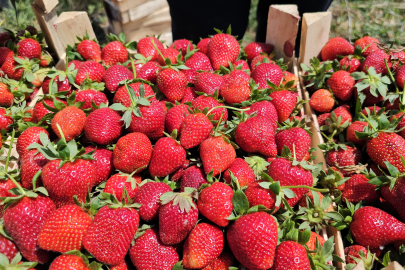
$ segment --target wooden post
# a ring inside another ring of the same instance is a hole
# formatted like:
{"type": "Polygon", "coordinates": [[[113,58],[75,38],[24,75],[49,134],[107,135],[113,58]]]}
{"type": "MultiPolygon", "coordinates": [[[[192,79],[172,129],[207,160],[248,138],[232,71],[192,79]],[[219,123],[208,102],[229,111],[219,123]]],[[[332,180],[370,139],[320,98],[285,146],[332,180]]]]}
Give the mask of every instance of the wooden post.
{"type": "Polygon", "coordinates": [[[290,68],[292,63],[292,58],[295,58],[294,54],[295,42],[298,30],[298,26],[300,18],[298,11],[297,5],[271,5],[269,11],[267,28],[267,32],[266,43],[274,45],[275,51],[276,51],[275,58],[283,58],[285,62],[289,63],[290,68]]]}
{"type": "Polygon", "coordinates": [[[299,64],[303,63],[309,65],[310,59],[314,57],[318,57],[323,47],[327,42],[329,38],[330,29],[332,16],[331,12],[321,12],[317,13],[304,13],[303,18],[301,32],[301,41],[300,51],[299,64]]]}
{"type": "Polygon", "coordinates": [[[45,13],[49,13],[50,12],[58,5],[59,1],[57,0],[34,0],[34,1],[39,8],[45,13]]]}
{"type": "Polygon", "coordinates": [[[65,48],[69,45],[74,46],[77,41],[78,43],[76,36],[82,37],[88,33],[90,39],[95,39],[96,37],[89,18],[87,12],[63,12],[57,19],[53,24],[55,30],[59,37],[61,44],[65,48]]]}

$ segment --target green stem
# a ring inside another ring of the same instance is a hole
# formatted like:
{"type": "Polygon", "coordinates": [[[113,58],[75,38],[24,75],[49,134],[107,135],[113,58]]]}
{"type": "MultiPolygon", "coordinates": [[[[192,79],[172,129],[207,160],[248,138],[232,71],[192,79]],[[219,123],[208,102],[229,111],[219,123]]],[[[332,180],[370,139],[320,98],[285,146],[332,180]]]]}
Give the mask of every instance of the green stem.
{"type": "Polygon", "coordinates": [[[238,111],[242,111],[242,112],[250,110],[250,108],[243,109],[239,109],[234,107],[228,106],[218,106],[216,107],[215,107],[209,110],[206,115],[208,115],[214,110],[218,108],[225,108],[238,111]]]}
{"type": "Polygon", "coordinates": [[[376,131],[378,130],[373,126],[369,120],[364,114],[360,112],[360,114],[365,120],[372,128],[375,132],[376,131]]]}
{"type": "Polygon", "coordinates": [[[158,52],[162,58],[164,62],[165,58],[158,48],[157,47],[153,39],[151,40],[154,47],[158,52]]]}
{"type": "Polygon", "coordinates": [[[127,82],[125,80],[125,85],[126,89],[131,101],[131,106],[135,106],[133,105],[136,104],[136,103],[131,94],[129,90],[127,82]]]}
{"type": "Polygon", "coordinates": [[[131,62],[131,66],[133,70],[134,79],[135,79],[137,74],[136,73],[135,65],[133,60],[131,56],[130,60],[131,62]]]}
{"type": "Polygon", "coordinates": [[[65,67],[65,71],[67,74],[68,70],[68,58],[66,55],[66,59],[65,62],[66,60],[65,67]]]}
{"type": "Polygon", "coordinates": [[[385,66],[388,72],[389,76],[391,80],[394,84],[396,89],[396,93],[399,93],[399,90],[398,85],[397,85],[395,80],[388,66],[387,61],[388,60],[384,59],[385,66]]]}
{"type": "Polygon", "coordinates": [[[14,140],[15,134],[15,129],[13,129],[10,141],[7,157],[4,169],[7,174],[9,162],[11,155],[11,151],[13,147],[14,140]]]}
{"type": "Polygon", "coordinates": [[[291,188],[289,189],[294,188],[305,188],[310,190],[317,191],[322,193],[322,192],[326,193],[324,192],[329,192],[329,189],[320,189],[308,186],[302,185],[298,185],[296,186],[283,186],[281,187],[282,189],[291,188]]]}
{"type": "Polygon", "coordinates": [[[19,183],[9,174],[7,172],[6,174],[10,179],[17,187],[20,191],[22,195],[26,195],[26,193],[19,183]]]}
{"type": "Polygon", "coordinates": [[[224,113],[224,110],[221,115],[219,120],[215,129],[215,132],[217,132],[219,126],[220,126],[224,113]]]}
{"type": "Polygon", "coordinates": [[[314,264],[319,267],[323,269],[327,270],[330,268],[328,268],[322,264],[315,262],[314,264]]]}

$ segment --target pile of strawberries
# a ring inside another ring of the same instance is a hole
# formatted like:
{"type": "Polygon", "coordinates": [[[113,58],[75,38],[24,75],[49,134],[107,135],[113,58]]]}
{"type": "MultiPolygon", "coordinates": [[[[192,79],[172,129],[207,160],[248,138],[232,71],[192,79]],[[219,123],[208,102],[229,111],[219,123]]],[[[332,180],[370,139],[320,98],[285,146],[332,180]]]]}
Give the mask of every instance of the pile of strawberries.
{"type": "Polygon", "coordinates": [[[355,41],[353,45],[348,41],[339,37],[331,38],[321,51],[322,62],[316,58],[312,59],[310,66],[302,65],[304,82],[311,96],[309,103],[312,109],[318,114],[317,118],[325,143],[319,146],[324,152],[328,170],[325,184],[336,187],[334,195],[341,218],[332,224],[346,235],[345,244],[346,261],[351,268],[363,259],[366,269],[371,269],[375,260],[380,258],[383,266],[391,260],[398,260],[401,264],[405,264],[404,258],[402,254],[405,250],[405,180],[404,176],[405,168],[405,121],[404,117],[405,103],[405,50],[383,45],[375,38],[365,36],[355,41]],[[336,182],[338,173],[340,180],[336,182]]]}

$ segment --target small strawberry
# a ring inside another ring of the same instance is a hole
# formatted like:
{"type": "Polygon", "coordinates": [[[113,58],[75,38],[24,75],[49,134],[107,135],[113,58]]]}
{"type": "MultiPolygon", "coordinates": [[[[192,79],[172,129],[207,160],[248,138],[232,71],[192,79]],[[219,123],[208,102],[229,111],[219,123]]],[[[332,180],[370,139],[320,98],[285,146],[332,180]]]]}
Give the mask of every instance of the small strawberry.
{"type": "Polygon", "coordinates": [[[358,203],[362,201],[368,204],[372,203],[378,200],[380,196],[379,197],[379,192],[376,191],[376,186],[368,183],[369,180],[362,174],[353,174],[349,180],[345,182],[345,186],[342,192],[342,200],[347,200],[352,203],[358,203]]]}
{"type": "Polygon", "coordinates": [[[84,132],[87,139],[92,142],[102,145],[106,145],[111,144],[117,141],[122,134],[123,129],[122,127],[123,123],[119,114],[115,111],[109,108],[101,108],[95,110],[88,115],[85,122],[84,127],[84,132]]]}
{"type": "Polygon", "coordinates": [[[202,184],[208,184],[206,175],[202,167],[199,167],[195,165],[193,165],[185,170],[181,178],[181,183],[180,188],[182,192],[184,191],[186,187],[189,187],[194,188],[198,190],[202,184]]]}
{"type": "Polygon", "coordinates": [[[331,111],[335,104],[335,101],[331,92],[325,89],[320,89],[315,92],[314,92],[309,102],[311,108],[318,112],[322,113],[326,113],[331,111]]]}
{"type": "Polygon", "coordinates": [[[351,77],[349,72],[341,70],[334,73],[333,74],[327,81],[327,86],[329,86],[334,96],[344,101],[346,101],[350,100],[354,93],[354,89],[355,82],[353,78],[351,77]]]}
{"type": "Polygon", "coordinates": [[[389,54],[388,54],[383,50],[376,50],[368,55],[364,61],[361,66],[361,71],[367,74],[367,70],[371,67],[373,67],[378,75],[380,73],[384,75],[389,73],[385,65],[385,61],[387,61],[387,65],[390,69],[392,65],[389,54]]]}
{"type": "Polygon", "coordinates": [[[187,81],[185,75],[181,72],[172,68],[166,68],[168,69],[163,69],[159,71],[156,82],[159,89],[168,99],[168,100],[173,102],[176,101],[180,101],[184,96],[185,89],[187,88],[187,81]]]}
{"type": "Polygon", "coordinates": [[[310,262],[307,256],[307,252],[304,247],[300,244],[292,241],[285,241],[280,244],[277,248],[275,253],[275,257],[274,264],[272,269],[277,270],[287,269],[294,270],[311,270],[310,262]]]}
{"type": "Polygon", "coordinates": [[[76,255],[73,251],[71,255],[71,253],[64,254],[59,256],[53,261],[49,267],[49,270],[60,270],[65,269],[90,270],[88,262],[88,259],[78,251],[76,255]]]}
{"type": "Polygon", "coordinates": [[[30,60],[28,58],[20,56],[16,56],[9,54],[11,55],[8,55],[0,69],[7,75],[9,79],[11,79],[19,81],[23,76],[23,75],[28,76],[26,75],[31,74],[38,70],[39,66],[37,65],[38,59],[34,59],[30,60]]]}
{"type": "Polygon", "coordinates": [[[101,62],[101,49],[98,43],[94,40],[90,40],[87,34],[86,35],[86,36],[82,38],[78,38],[79,42],[77,46],[77,52],[82,56],[84,60],[93,60],[97,62],[101,62]]]}
{"type": "Polygon", "coordinates": [[[247,111],[245,111],[246,114],[251,115],[254,113],[258,116],[262,116],[266,118],[272,122],[275,130],[277,128],[278,118],[277,110],[276,109],[272,102],[270,101],[263,100],[263,101],[254,102],[249,108],[251,109],[247,111]]]}
{"type": "Polygon", "coordinates": [[[355,71],[360,71],[361,64],[360,60],[354,57],[346,56],[339,61],[339,65],[341,69],[346,70],[350,73],[357,72],[355,71]],[[349,67],[350,67],[348,70],[346,69],[349,67]]]}
{"type": "Polygon", "coordinates": [[[77,72],[77,74],[75,78],[75,83],[79,85],[81,85],[86,78],[88,78],[92,81],[94,81],[101,82],[103,77],[104,69],[104,68],[101,64],[94,61],[86,61],[81,64],[77,72]]]}
{"type": "Polygon", "coordinates": [[[133,199],[138,189],[138,184],[140,184],[142,180],[141,175],[137,174],[133,175],[129,175],[121,173],[119,173],[110,177],[107,181],[105,185],[104,192],[107,193],[114,194],[119,201],[121,201],[125,198],[125,203],[128,203],[128,198],[125,197],[123,193],[123,188],[125,188],[128,194],[129,199],[133,199]]]}
{"type": "Polygon", "coordinates": [[[293,111],[297,102],[297,98],[296,94],[290,91],[286,90],[279,90],[281,91],[276,91],[271,93],[270,96],[272,99],[271,103],[272,102],[277,111],[278,117],[278,122],[281,123],[288,119],[293,111]]]}
{"type": "Polygon", "coordinates": [[[221,136],[211,136],[205,140],[201,143],[200,150],[200,155],[204,168],[205,173],[207,174],[213,171],[213,176],[217,175],[229,168],[234,161],[236,157],[236,153],[234,148],[230,142],[229,139],[221,136]]]}
{"type": "Polygon", "coordinates": [[[201,270],[227,270],[233,265],[234,259],[233,255],[232,254],[227,252],[223,252],[220,256],[212,261],[205,267],[201,270]]]}
{"type": "Polygon", "coordinates": [[[112,65],[104,72],[103,77],[103,82],[105,82],[105,85],[108,90],[113,93],[117,91],[120,82],[124,80],[130,80],[134,79],[134,76],[132,72],[127,68],[121,65],[112,65]]]}
{"type": "Polygon", "coordinates": [[[17,45],[17,54],[22,57],[26,57],[30,60],[35,58],[39,59],[41,56],[41,46],[38,41],[35,40],[31,38],[23,38],[17,45]]]}
{"type": "MultiPolygon", "coordinates": [[[[59,75],[58,75],[53,78],[53,85],[54,84],[56,84],[57,90],[57,92],[68,91],[68,95],[72,94],[71,93],[72,85],[69,81],[68,77],[64,77],[66,78],[62,81],[59,81],[59,75]]],[[[50,94],[51,91],[49,91],[49,85],[52,79],[52,78],[48,77],[46,77],[43,82],[42,85],[43,93],[46,94],[50,94]]]]}
{"type": "MultiPolygon", "coordinates": [[[[141,84],[143,87],[144,95],[148,100],[152,101],[156,101],[155,93],[154,92],[150,85],[140,82],[136,82],[134,83],[130,83],[128,84],[128,88],[131,87],[134,91],[137,98],[141,97],[140,96],[140,90],[142,89],[141,84]]],[[[126,107],[130,107],[131,105],[131,98],[130,94],[127,89],[125,85],[119,87],[115,93],[113,100],[113,103],[120,103],[124,105],[126,107]]]]}
{"type": "Polygon", "coordinates": [[[289,82],[292,81],[294,81],[293,85],[290,87],[295,88],[297,87],[297,83],[299,79],[298,78],[296,75],[290,72],[286,71],[284,71],[283,74],[284,75],[283,77],[282,84],[285,85],[289,82]]]}
{"type": "Polygon", "coordinates": [[[225,172],[223,177],[225,181],[227,184],[231,184],[231,179],[230,172],[234,173],[233,174],[238,180],[239,185],[242,187],[246,186],[255,181],[255,176],[254,172],[247,162],[244,159],[240,158],[236,158],[229,168],[225,172]]]}
{"type": "Polygon", "coordinates": [[[203,38],[205,39],[201,39],[197,45],[197,49],[199,49],[199,52],[203,53],[207,55],[208,49],[208,44],[210,43],[211,39],[212,38],[203,38]]]}
{"type": "Polygon", "coordinates": [[[233,63],[232,63],[236,70],[237,69],[238,69],[246,71],[250,74],[250,68],[248,63],[244,60],[238,60],[233,63]]]}
{"type": "Polygon", "coordinates": [[[249,82],[250,78],[246,72],[239,70],[233,70],[225,80],[221,86],[220,92],[220,96],[224,98],[224,99],[227,104],[240,103],[244,101],[248,101],[250,96],[251,90],[249,82]]]}
{"type": "Polygon", "coordinates": [[[373,38],[369,36],[365,36],[355,41],[354,46],[354,47],[359,46],[361,47],[362,53],[363,56],[366,57],[376,50],[379,50],[378,46],[379,40],[375,38],[373,38]]]}
{"type": "Polygon", "coordinates": [[[158,70],[159,72],[161,69],[160,65],[155,61],[151,61],[146,63],[145,63],[137,73],[137,78],[146,80],[154,84],[156,84],[158,70]]]}
{"type": "Polygon", "coordinates": [[[150,57],[151,55],[151,61],[156,61],[158,57],[158,50],[162,50],[164,49],[163,45],[157,38],[153,37],[146,37],[141,39],[140,39],[137,44],[137,52],[141,54],[145,57],[150,57]],[[156,45],[157,49],[153,46],[156,45]],[[154,43],[154,45],[152,42],[153,39],[154,43]]]}
{"type": "Polygon", "coordinates": [[[40,134],[41,132],[45,133],[46,136],[49,136],[48,132],[43,128],[41,127],[37,127],[33,126],[35,127],[30,127],[25,130],[21,134],[18,138],[16,145],[16,150],[19,155],[19,156],[23,156],[29,151],[27,148],[30,144],[35,143],[41,143],[40,140],[40,134]]]}
{"type": "Polygon", "coordinates": [[[263,54],[261,53],[269,54],[274,50],[274,46],[271,44],[267,44],[259,42],[253,42],[249,44],[244,48],[244,51],[247,56],[248,61],[250,62],[257,56],[263,54]]]}
{"type": "Polygon", "coordinates": [[[205,114],[201,113],[189,114],[191,115],[186,116],[182,123],[181,128],[181,133],[180,140],[181,144],[185,149],[189,149],[199,145],[206,139],[207,139],[213,127],[213,125],[205,114]]]}
{"type": "Polygon", "coordinates": [[[326,45],[322,48],[321,53],[323,62],[324,61],[337,59],[337,56],[345,56],[350,55],[354,53],[354,47],[346,40],[340,37],[336,37],[329,39],[329,40],[326,45]]]}
{"type": "Polygon", "coordinates": [[[360,245],[351,245],[353,246],[349,246],[344,249],[344,252],[346,256],[345,259],[347,264],[354,264],[356,265],[357,263],[354,258],[361,258],[360,255],[360,251],[362,251],[364,255],[368,253],[367,248],[364,247],[360,245]]]}
{"type": "Polygon", "coordinates": [[[325,242],[325,239],[321,236],[318,234],[312,231],[311,230],[311,234],[310,238],[306,244],[309,250],[313,251],[316,250],[316,242],[319,241],[321,248],[325,242]]]}
{"type": "Polygon", "coordinates": [[[234,62],[237,58],[239,54],[240,47],[238,41],[234,37],[230,35],[230,27],[226,34],[221,33],[214,35],[208,45],[207,55],[210,59],[214,70],[219,70],[221,65],[225,67],[229,67],[229,62],[234,62]]]}
{"type": "Polygon", "coordinates": [[[267,80],[278,86],[281,82],[283,79],[283,72],[279,66],[275,64],[266,63],[262,63],[253,70],[251,76],[252,78],[255,82],[261,88],[266,88],[268,87],[267,82],[267,80]]]}
{"type": "Polygon", "coordinates": [[[223,83],[223,78],[219,75],[214,73],[202,72],[195,77],[194,83],[195,91],[204,93],[208,95],[213,95],[215,92],[215,90],[220,90],[221,86],[223,83]]]}

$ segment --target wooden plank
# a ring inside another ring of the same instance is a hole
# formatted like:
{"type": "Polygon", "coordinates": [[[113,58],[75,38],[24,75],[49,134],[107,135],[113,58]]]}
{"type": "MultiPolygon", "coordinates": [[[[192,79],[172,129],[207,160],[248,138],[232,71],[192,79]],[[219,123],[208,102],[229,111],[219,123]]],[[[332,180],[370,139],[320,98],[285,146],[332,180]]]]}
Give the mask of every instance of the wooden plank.
{"type": "Polygon", "coordinates": [[[64,48],[68,45],[74,46],[75,43],[78,42],[76,36],[82,37],[88,33],[90,39],[96,39],[96,37],[89,18],[87,12],[63,12],[57,19],[53,24],[53,26],[57,33],[59,37],[61,43],[64,48]]]}
{"type": "Polygon", "coordinates": [[[122,15],[122,23],[126,23],[128,22],[137,20],[147,16],[151,14],[158,9],[162,8],[163,7],[169,7],[167,1],[165,0],[151,0],[135,8],[128,10],[128,17],[124,17],[125,12],[122,15]]]}
{"type": "Polygon", "coordinates": [[[294,57],[294,52],[296,37],[298,30],[298,25],[300,18],[298,11],[297,5],[271,5],[269,11],[267,28],[267,32],[266,43],[273,44],[276,52],[275,57],[278,58],[283,58],[289,65],[291,68],[292,60],[294,57]]]}
{"type": "Polygon", "coordinates": [[[304,13],[303,18],[301,32],[300,51],[299,64],[303,63],[309,65],[310,59],[314,57],[318,57],[323,47],[329,39],[330,28],[332,16],[331,12],[321,12],[317,13],[304,13]]]}
{"type": "Polygon", "coordinates": [[[41,87],[35,96],[28,105],[29,107],[33,108],[36,104],[38,101],[40,97],[44,95],[42,88],[41,87]]]}
{"type": "Polygon", "coordinates": [[[165,23],[152,26],[134,31],[128,32],[124,31],[124,33],[129,41],[133,41],[138,40],[145,37],[147,35],[151,36],[154,35],[158,35],[164,33],[171,32],[171,23],[165,22],[165,23]]]}
{"type": "Polygon", "coordinates": [[[31,5],[38,22],[38,23],[45,38],[49,51],[55,53],[59,60],[61,59],[65,53],[65,47],[63,47],[61,42],[56,31],[53,26],[53,24],[57,19],[57,15],[55,9],[48,13],[44,13],[39,6],[33,3],[31,5]]]}
{"type": "Polygon", "coordinates": [[[38,7],[45,13],[49,13],[58,5],[59,1],[57,0],[34,0],[38,7]]]}
{"type": "Polygon", "coordinates": [[[169,7],[165,7],[161,9],[148,16],[138,20],[124,24],[122,26],[123,31],[127,33],[130,32],[139,30],[143,28],[152,27],[152,26],[161,24],[166,23],[171,24],[171,18],[169,10],[169,7]]]}
{"type": "MultiPolygon", "coordinates": [[[[11,171],[18,168],[18,160],[10,160],[8,166],[8,171],[11,171]]],[[[19,157],[19,156],[16,150],[16,146],[17,138],[14,138],[14,141],[11,150],[11,156],[12,156],[18,159],[19,157]]],[[[3,156],[7,157],[9,151],[10,150],[4,147],[4,151],[3,156]]],[[[0,161],[0,163],[4,168],[5,166],[6,161],[0,161]]],[[[9,144],[11,139],[11,136],[7,138],[7,143],[9,144]]]]}
{"type": "Polygon", "coordinates": [[[109,1],[117,10],[118,11],[122,12],[136,7],[144,3],[150,1],[148,0],[110,0],[112,1],[106,0],[109,1]]]}
{"type": "Polygon", "coordinates": [[[62,70],[64,71],[66,67],[66,57],[62,58],[64,59],[59,60],[57,64],[56,63],[55,67],[57,70],[62,70]]]}

